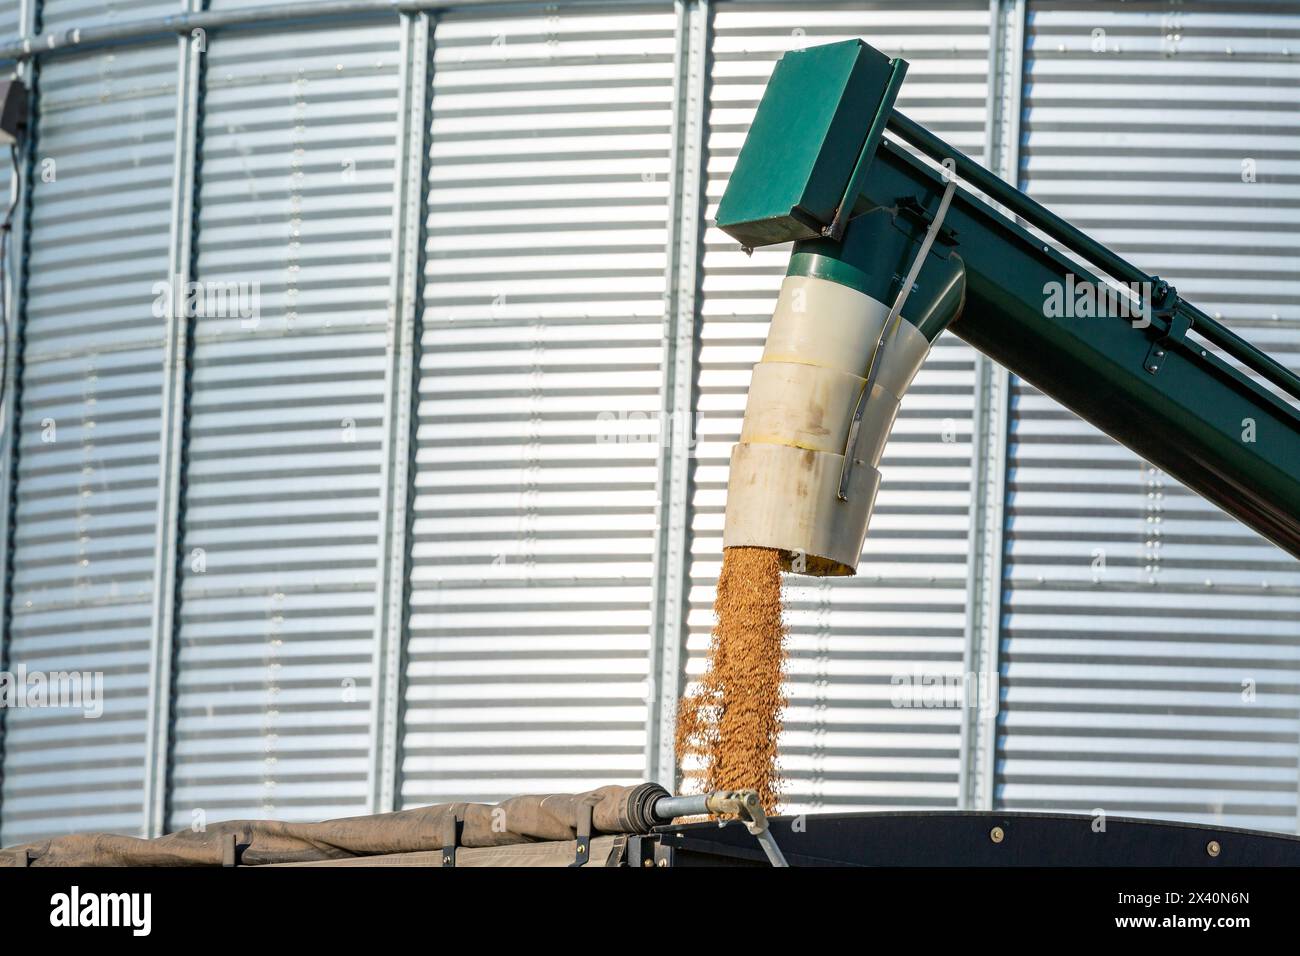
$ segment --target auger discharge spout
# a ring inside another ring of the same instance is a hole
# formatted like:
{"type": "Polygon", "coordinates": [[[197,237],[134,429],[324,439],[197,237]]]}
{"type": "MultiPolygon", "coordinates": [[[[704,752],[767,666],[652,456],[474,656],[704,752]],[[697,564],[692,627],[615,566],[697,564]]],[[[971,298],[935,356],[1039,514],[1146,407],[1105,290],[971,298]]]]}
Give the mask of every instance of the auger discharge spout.
{"type": "Polygon", "coordinates": [[[960,313],[965,293],[964,268],[941,229],[955,183],[936,192],[929,207],[916,201],[851,217],[848,196],[867,168],[860,158],[876,144],[907,67],[858,42],[814,48],[782,59],[770,83],[719,209],[719,226],[749,246],[795,239],[789,271],[784,279],[762,358],[753,372],[741,436],[732,453],[723,547],[750,546],[778,549],[786,569],[815,576],[854,574],[881,479],[878,467],[901,400],[938,334],[960,313]],[[784,130],[783,112],[794,103],[806,122],[784,130]],[[829,93],[809,100],[800,96],[810,85],[829,93]]]}
{"type": "Polygon", "coordinates": [[[753,546],[779,549],[786,569],[818,576],[854,574],[881,479],[879,464],[903,395],[929,352],[932,341],[961,310],[965,275],[959,256],[935,251],[924,287],[904,285],[926,240],[919,223],[898,220],[898,214],[884,212],[851,222],[849,240],[870,247],[876,274],[861,273],[851,285],[825,276],[838,262],[816,252],[817,243],[800,243],[782,285],[761,361],[754,367],[740,439],[732,452],[723,547],[753,546]]]}

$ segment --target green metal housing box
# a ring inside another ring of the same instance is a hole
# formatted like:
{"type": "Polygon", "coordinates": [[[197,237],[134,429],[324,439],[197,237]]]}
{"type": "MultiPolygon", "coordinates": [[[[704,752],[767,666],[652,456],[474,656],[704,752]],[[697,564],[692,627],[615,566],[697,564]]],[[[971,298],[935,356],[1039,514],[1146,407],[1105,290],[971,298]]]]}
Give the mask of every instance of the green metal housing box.
{"type": "Polygon", "coordinates": [[[747,248],[815,237],[831,222],[848,186],[869,131],[889,87],[893,67],[891,59],[857,39],[785,53],[775,67],[718,208],[717,225],[747,248]]]}

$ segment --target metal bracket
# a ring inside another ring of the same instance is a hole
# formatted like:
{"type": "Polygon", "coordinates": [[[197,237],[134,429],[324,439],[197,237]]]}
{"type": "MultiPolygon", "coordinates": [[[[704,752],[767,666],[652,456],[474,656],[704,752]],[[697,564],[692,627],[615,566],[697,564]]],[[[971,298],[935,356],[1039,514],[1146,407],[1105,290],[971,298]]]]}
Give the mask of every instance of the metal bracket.
{"type": "MultiPolygon", "coordinates": [[[[928,228],[933,220],[931,215],[920,200],[915,195],[907,195],[897,199],[894,208],[894,226],[906,234],[910,234],[897,221],[900,216],[913,220],[920,225],[928,228]]],[[[946,245],[955,246],[957,242],[957,231],[947,226],[941,226],[935,240],[946,245]]]]}
{"type": "Polygon", "coordinates": [[[1152,343],[1144,360],[1144,369],[1153,375],[1158,373],[1170,348],[1183,341],[1187,332],[1192,328],[1194,323],[1191,317],[1177,308],[1180,300],[1175,288],[1165,281],[1153,276],[1154,281],[1151,299],[1152,322],[1161,332],[1152,343]]]}
{"type": "Polygon", "coordinates": [[[646,835],[634,834],[628,836],[624,865],[630,868],[646,868],[653,867],[657,848],[661,841],[657,835],[646,835]]]}
{"type": "Polygon", "coordinates": [[[222,868],[232,868],[241,866],[243,852],[252,844],[239,842],[239,833],[230,833],[225,835],[222,840],[222,868]]]}
{"type": "Polygon", "coordinates": [[[918,252],[900,288],[890,312],[882,326],[880,335],[872,353],[864,387],[857,401],[846,439],[837,496],[840,501],[848,501],[848,489],[853,468],[859,463],[856,456],[861,423],[867,402],[878,378],[881,365],[880,358],[885,342],[894,333],[901,318],[903,308],[928,254],[942,226],[956,188],[956,179],[950,176],[935,214],[928,227],[918,252]]]}
{"type": "Polygon", "coordinates": [[[453,809],[452,813],[444,817],[442,836],[442,867],[447,868],[454,868],[456,864],[456,853],[462,837],[464,822],[463,810],[453,809]]]}
{"type": "Polygon", "coordinates": [[[581,867],[589,863],[592,832],[593,805],[589,802],[584,802],[578,806],[578,824],[576,830],[576,849],[574,862],[568,865],[572,867],[581,867]]]}
{"type": "Polygon", "coordinates": [[[624,864],[628,838],[627,834],[622,834],[615,837],[614,841],[604,863],[604,867],[622,867],[624,864]]]}

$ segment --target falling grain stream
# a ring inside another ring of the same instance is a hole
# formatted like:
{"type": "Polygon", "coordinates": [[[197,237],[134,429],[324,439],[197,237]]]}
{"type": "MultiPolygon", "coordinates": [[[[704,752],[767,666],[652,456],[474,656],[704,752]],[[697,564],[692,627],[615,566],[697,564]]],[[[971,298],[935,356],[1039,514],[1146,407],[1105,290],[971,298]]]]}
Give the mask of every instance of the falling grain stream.
{"type": "Polygon", "coordinates": [[[677,759],[699,791],[748,788],[757,790],[764,807],[773,813],[780,798],[780,778],[776,764],[778,738],[785,699],[782,692],[786,631],[782,616],[780,555],[773,549],[734,546],[725,550],[714,606],[716,620],[706,670],[697,687],[680,702],[676,738],[677,759]]]}

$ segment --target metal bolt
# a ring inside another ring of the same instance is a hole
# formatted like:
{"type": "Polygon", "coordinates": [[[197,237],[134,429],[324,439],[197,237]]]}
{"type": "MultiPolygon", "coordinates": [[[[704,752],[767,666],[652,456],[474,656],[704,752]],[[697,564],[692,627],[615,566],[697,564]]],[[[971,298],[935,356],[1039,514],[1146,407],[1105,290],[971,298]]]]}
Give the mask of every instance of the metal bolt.
{"type": "Polygon", "coordinates": [[[646,859],[642,864],[643,868],[651,868],[654,866],[654,862],[650,859],[646,859]]]}
{"type": "Polygon", "coordinates": [[[451,862],[451,857],[444,854],[442,861],[444,865],[449,865],[451,862]]]}
{"type": "Polygon", "coordinates": [[[659,859],[656,865],[660,868],[667,868],[669,862],[665,859],[659,859]]]}
{"type": "Polygon", "coordinates": [[[1003,842],[1005,835],[1003,830],[1001,827],[995,826],[990,832],[990,839],[996,844],[1003,842]]]}
{"type": "Polygon", "coordinates": [[[1214,857],[1218,857],[1221,851],[1221,847],[1218,841],[1212,840],[1207,844],[1206,850],[1209,856],[1214,857]]]}
{"type": "Polygon", "coordinates": [[[579,843],[577,847],[577,852],[582,853],[586,852],[586,846],[580,843],[579,843]]]}

